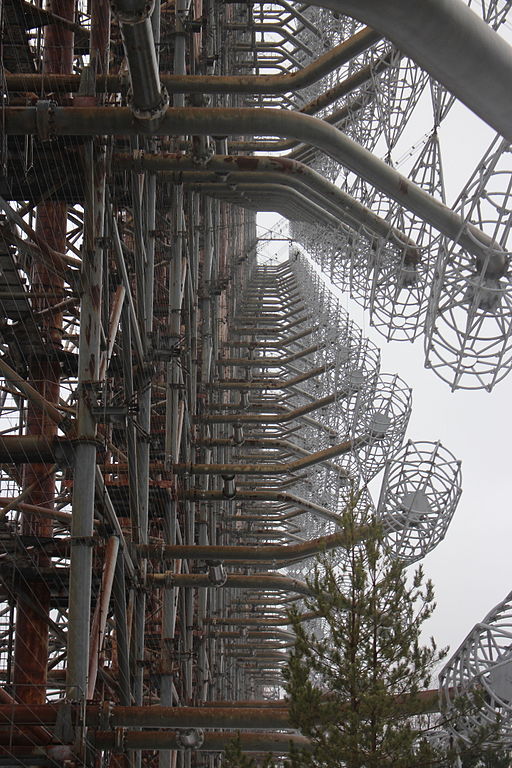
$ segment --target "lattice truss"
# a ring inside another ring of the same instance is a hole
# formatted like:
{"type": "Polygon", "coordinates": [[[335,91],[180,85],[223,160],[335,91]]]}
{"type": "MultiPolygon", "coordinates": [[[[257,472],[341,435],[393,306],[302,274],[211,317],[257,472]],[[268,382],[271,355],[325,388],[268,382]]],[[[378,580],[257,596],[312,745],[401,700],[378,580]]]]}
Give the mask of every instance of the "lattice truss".
{"type": "MultiPolygon", "coordinates": [[[[345,507],[355,504],[356,517],[361,525],[373,514],[381,516],[390,548],[407,563],[420,559],[443,538],[460,496],[460,464],[439,444],[403,442],[411,407],[409,388],[396,376],[379,374],[379,353],[362,335],[305,257],[295,253],[279,267],[258,266],[241,299],[224,355],[219,359],[220,379],[212,384],[216,394],[215,413],[207,416],[209,423],[230,427],[217,442],[226,497],[232,497],[223,519],[232,540],[257,545],[261,553],[253,568],[276,567],[301,585],[312,567],[307,555],[298,555],[305,543],[312,555],[319,537],[336,537],[345,507]],[[265,546],[296,547],[297,555],[279,566],[279,556],[263,565],[265,546]],[[376,510],[366,483],[385,469],[379,503],[376,510]]],[[[243,626],[286,624],[282,601],[278,596],[231,600],[230,623],[243,626]]],[[[253,674],[242,676],[243,667],[238,669],[237,684],[263,695],[253,674]]],[[[273,656],[278,669],[285,659],[282,647],[273,656]]],[[[335,555],[341,563],[345,553],[338,547],[335,555]]],[[[279,675],[275,676],[275,687],[279,688],[279,675]]],[[[320,621],[316,631],[323,632],[320,621]]]]}
{"type": "MultiPolygon", "coordinates": [[[[313,555],[328,545],[341,562],[340,517],[347,504],[355,503],[359,521],[377,513],[395,556],[410,564],[441,542],[457,505],[461,483],[459,462],[439,443],[406,441],[412,393],[397,374],[381,373],[379,352],[354,323],[306,257],[292,247],[285,263],[265,266],[255,212],[276,211],[292,224],[292,234],[331,279],[369,309],[373,323],[388,338],[415,339],[424,327],[429,365],[454,386],[492,387],[509,369],[510,153],[506,144],[494,141],[451,209],[445,203],[442,130],[454,98],[384,37],[345,15],[289,3],[142,3],[62,0],[48,8],[18,0],[4,0],[0,7],[0,166],[0,678],[0,763],[32,766],[132,764],[163,768],[217,768],[235,729],[248,752],[282,754],[306,741],[291,729],[282,700],[282,669],[293,641],[287,609],[310,593],[306,579],[313,555]],[[404,206],[404,184],[414,205],[404,206]],[[375,502],[368,485],[381,487],[375,502]]],[[[473,3],[488,24],[499,31],[506,24],[510,2],[473,3]]],[[[290,240],[286,224],[268,238],[290,240]]]]}
{"type": "Polygon", "coordinates": [[[509,747],[512,739],[512,679],[511,672],[512,654],[512,596],[509,594],[485,616],[483,620],[474,627],[440,673],[440,689],[442,708],[451,734],[468,742],[478,733],[482,733],[486,742],[499,744],[509,747]]]}
{"type": "MultiPolygon", "coordinates": [[[[484,158],[475,157],[475,170],[452,207],[460,221],[448,240],[427,215],[420,216],[394,201],[370,182],[314,149],[293,149],[290,156],[310,164],[386,221],[390,234],[378,237],[362,223],[358,226],[323,222],[316,225],[295,223],[291,231],[338,287],[348,291],[369,310],[371,323],[389,340],[413,340],[423,333],[425,337],[427,364],[454,388],[491,388],[510,370],[510,156],[507,142],[493,141],[484,158]],[[482,254],[474,238],[467,251],[459,242],[468,225],[473,225],[483,234],[473,233],[477,241],[485,245],[482,254]]],[[[445,121],[456,100],[438,83],[392,47],[379,41],[336,73],[346,83],[356,74],[356,87],[319,114],[364,147],[376,153],[432,197],[447,205],[443,175],[443,140],[445,121]]],[[[316,37],[306,29],[302,35],[311,47],[316,40],[316,57],[321,53],[326,39],[344,39],[358,29],[351,19],[334,20],[327,11],[306,10],[323,34],[316,37]]],[[[508,1],[470,4],[496,31],[504,28],[511,7],[508,1]]],[[[328,79],[307,89],[308,102],[295,107],[307,112],[309,104],[321,102],[334,80],[328,79]]]]}

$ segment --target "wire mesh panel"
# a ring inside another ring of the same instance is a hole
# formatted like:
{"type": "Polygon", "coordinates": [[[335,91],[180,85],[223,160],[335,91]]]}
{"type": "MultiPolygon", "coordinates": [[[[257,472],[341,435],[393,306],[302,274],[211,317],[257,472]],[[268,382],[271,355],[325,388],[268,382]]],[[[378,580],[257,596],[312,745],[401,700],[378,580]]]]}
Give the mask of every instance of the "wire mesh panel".
{"type": "Polygon", "coordinates": [[[480,624],[476,625],[440,673],[440,690],[442,705],[453,724],[452,728],[458,737],[469,741],[479,729],[484,729],[489,741],[497,741],[508,746],[511,740],[511,707],[512,701],[511,650],[512,646],[511,599],[509,595],[490,611],[480,624]],[[458,704],[462,700],[467,702],[465,709],[458,704]]]}
{"type": "Polygon", "coordinates": [[[377,511],[386,532],[387,542],[396,556],[409,563],[422,558],[443,539],[457,506],[461,492],[461,478],[460,463],[440,443],[414,443],[409,441],[386,464],[377,511]]]}

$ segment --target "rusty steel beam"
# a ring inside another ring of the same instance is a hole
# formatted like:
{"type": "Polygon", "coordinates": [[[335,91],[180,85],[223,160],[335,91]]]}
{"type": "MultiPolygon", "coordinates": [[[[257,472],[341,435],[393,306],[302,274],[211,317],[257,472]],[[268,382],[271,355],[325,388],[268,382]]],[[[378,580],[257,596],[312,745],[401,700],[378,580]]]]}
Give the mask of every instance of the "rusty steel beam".
{"type": "MultiPolygon", "coordinates": [[[[146,706],[121,706],[113,704],[107,709],[94,704],[87,707],[86,718],[86,725],[92,728],[97,726],[99,717],[103,715],[104,728],[133,728],[142,727],[147,728],[200,727],[247,728],[255,729],[275,728],[277,724],[285,728],[290,726],[286,710],[274,710],[270,713],[266,708],[253,708],[238,712],[236,708],[231,708],[146,706]],[[275,719],[271,721],[270,716],[273,712],[275,719]]],[[[51,726],[56,724],[62,704],[44,704],[24,705],[0,704],[0,726],[11,725],[34,725],[51,726]]],[[[71,703],[67,710],[72,721],[76,722],[80,712],[80,707],[71,703]]]]}
{"type": "MultiPolygon", "coordinates": [[[[34,462],[45,463],[55,463],[67,466],[73,464],[74,454],[74,446],[72,441],[66,438],[33,434],[23,435],[0,435],[0,462],[19,464],[34,462]]],[[[61,419],[62,414],[58,412],[61,419]]]]}
{"type": "Polygon", "coordinates": [[[277,590],[291,591],[295,593],[308,596],[312,594],[310,587],[304,582],[278,574],[254,574],[248,575],[228,574],[225,583],[221,585],[214,584],[207,574],[180,574],[171,572],[147,574],[146,583],[149,587],[177,587],[200,588],[217,588],[236,589],[240,588],[272,591],[277,590]]]}
{"type": "MultiPolygon", "coordinates": [[[[230,706],[218,706],[214,704],[198,707],[138,706],[121,706],[107,702],[108,706],[103,707],[93,703],[88,707],[86,715],[86,724],[92,729],[96,728],[101,719],[103,731],[118,728],[217,728],[250,730],[267,729],[285,730],[293,727],[290,721],[287,707],[267,706],[267,702],[256,702],[251,706],[237,706],[235,702],[230,706]]],[[[54,725],[57,721],[62,705],[50,703],[31,706],[20,704],[0,704],[0,725],[39,725],[44,727],[54,725]]],[[[428,690],[412,694],[405,694],[395,697],[396,716],[439,712],[438,690],[428,690]]],[[[77,720],[81,709],[76,705],[70,703],[68,711],[72,722],[77,720]]],[[[342,706],[339,717],[343,716],[342,706]]]]}
{"type": "MultiPolygon", "coordinates": [[[[467,223],[459,215],[380,159],[332,126],[311,116],[286,110],[238,108],[169,108],[159,121],[137,121],[128,108],[104,108],[56,107],[48,117],[48,127],[43,129],[58,135],[99,135],[108,134],[135,135],[140,133],[151,135],[258,135],[274,134],[282,137],[294,138],[317,147],[407,209],[426,221],[451,240],[455,240],[476,258],[477,269],[488,277],[500,277],[507,268],[506,254],[493,239],[473,225],[467,223]]],[[[9,135],[38,134],[42,120],[35,107],[5,107],[5,131],[9,135]]]]}
{"type": "MultiPolygon", "coordinates": [[[[223,561],[254,562],[265,561],[273,563],[283,563],[305,559],[319,553],[334,549],[347,547],[349,538],[345,532],[339,532],[307,541],[302,543],[283,546],[279,545],[211,545],[149,545],[139,548],[142,554],[150,558],[167,559],[218,560],[223,561]]],[[[356,539],[363,539],[367,529],[360,527],[356,533],[356,539]]],[[[349,541],[353,541],[354,536],[353,532],[349,541]]]]}
{"type": "MultiPolygon", "coordinates": [[[[141,749],[150,750],[183,748],[183,743],[180,737],[180,731],[124,731],[121,735],[106,731],[98,731],[92,734],[92,742],[97,749],[107,749],[115,753],[141,749]]],[[[244,752],[253,752],[286,754],[290,749],[290,745],[297,749],[307,749],[309,745],[308,739],[296,733],[280,733],[271,730],[260,733],[239,733],[237,737],[244,752]]],[[[223,751],[234,741],[232,732],[220,733],[206,730],[202,743],[193,749],[200,751],[223,751]]]]}
{"type": "MultiPolygon", "coordinates": [[[[239,93],[282,94],[307,87],[362,53],[383,38],[368,26],[301,69],[290,73],[271,75],[249,75],[223,76],[160,74],[160,82],[169,93],[239,93]]],[[[77,75],[59,75],[6,74],[6,82],[9,90],[18,92],[31,91],[77,91],[81,77],[77,75]]],[[[96,78],[98,91],[112,93],[126,91],[126,84],[119,75],[103,75],[96,78]]],[[[351,87],[356,87],[352,82],[351,87]]]]}

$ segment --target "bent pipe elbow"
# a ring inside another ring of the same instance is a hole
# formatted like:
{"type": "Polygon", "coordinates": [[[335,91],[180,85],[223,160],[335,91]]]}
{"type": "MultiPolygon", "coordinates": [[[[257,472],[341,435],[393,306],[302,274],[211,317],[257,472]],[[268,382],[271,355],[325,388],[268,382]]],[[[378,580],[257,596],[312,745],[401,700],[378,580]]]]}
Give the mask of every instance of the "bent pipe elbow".
{"type": "Polygon", "coordinates": [[[510,45],[487,25],[480,17],[461,0],[423,0],[419,3],[412,3],[408,0],[316,0],[315,4],[358,19],[381,33],[443,85],[476,114],[505,138],[512,142],[512,103],[510,99],[510,82],[512,78],[512,50],[510,45]]]}
{"type": "MultiPolygon", "coordinates": [[[[427,222],[476,257],[477,264],[486,264],[486,274],[501,274],[504,254],[496,253],[494,240],[485,233],[473,227],[468,234],[466,222],[455,212],[337,129],[314,117],[285,110],[245,108],[168,108],[158,122],[148,121],[146,129],[140,120],[135,121],[122,107],[117,109],[104,108],[56,107],[52,113],[52,128],[55,135],[102,135],[107,133],[165,135],[195,134],[200,135],[267,135],[272,134],[285,138],[294,138],[317,147],[347,168],[368,181],[376,188],[427,222]]],[[[6,134],[39,133],[36,107],[6,107],[4,111],[6,134]]],[[[282,326],[282,331],[292,326],[282,326]]]]}
{"type": "Polygon", "coordinates": [[[162,117],[169,105],[169,97],[167,91],[161,84],[155,44],[150,16],[154,2],[142,2],[138,0],[122,0],[122,3],[113,3],[112,7],[118,18],[126,57],[128,62],[131,86],[128,98],[130,107],[135,117],[141,120],[154,120],[162,117]]]}
{"type": "Polygon", "coordinates": [[[154,0],[111,0],[111,8],[112,12],[118,19],[121,25],[131,25],[140,23],[151,16],[154,6],[154,0]]]}

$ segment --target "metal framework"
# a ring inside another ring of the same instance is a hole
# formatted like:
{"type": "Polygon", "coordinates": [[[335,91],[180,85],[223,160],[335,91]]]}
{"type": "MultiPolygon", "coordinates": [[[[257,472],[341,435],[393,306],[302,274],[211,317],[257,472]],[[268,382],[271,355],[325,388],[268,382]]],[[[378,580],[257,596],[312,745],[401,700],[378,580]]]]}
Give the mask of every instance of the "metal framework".
{"type": "MultiPolygon", "coordinates": [[[[341,563],[347,539],[340,520],[346,504],[355,504],[362,539],[369,514],[379,515],[393,555],[409,563],[420,559],[443,539],[461,493],[460,463],[438,443],[405,441],[412,393],[398,375],[381,373],[379,352],[349,317],[333,287],[347,290],[370,311],[371,321],[387,339],[413,340],[424,332],[427,364],[453,387],[491,388],[511,369],[510,165],[512,51],[503,37],[510,0],[423,0],[327,0],[309,7],[288,2],[84,0],[0,0],[0,411],[0,765],[218,767],[227,742],[239,730],[244,750],[285,756],[291,742],[307,744],[291,727],[282,694],[282,669],[293,640],[286,609],[297,604],[305,621],[321,623],[300,602],[310,593],[307,578],[315,554],[331,549],[341,563]],[[442,127],[458,98],[499,133],[452,205],[446,203],[442,127]],[[255,216],[276,211],[286,220],[262,236],[255,216]],[[268,263],[266,241],[290,244],[286,260],[268,263]],[[403,167],[398,163],[419,116],[424,129],[403,167]],[[367,483],[380,482],[380,499],[375,505],[367,483]]],[[[448,709],[452,690],[486,683],[490,711],[510,709],[499,673],[507,659],[505,644],[497,659],[476,669],[454,661],[441,682],[448,709]]],[[[420,711],[437,711],[437,692],[423,692],[420,711]]]]}
{"type": "Polygon", "coordinates": [[[452,719],[451,732],[468,742],[480,728],[490,728],[490,738],[507,745],[511,744],[512,704],[511,652],[512,645],[511,594],[492,609],[480,623],[476,624],[440,674],[440,694],[442,707],[452,719]],[[460,707],[461,697],[468,698],[472,705],[465,709],[460,707]]]}

